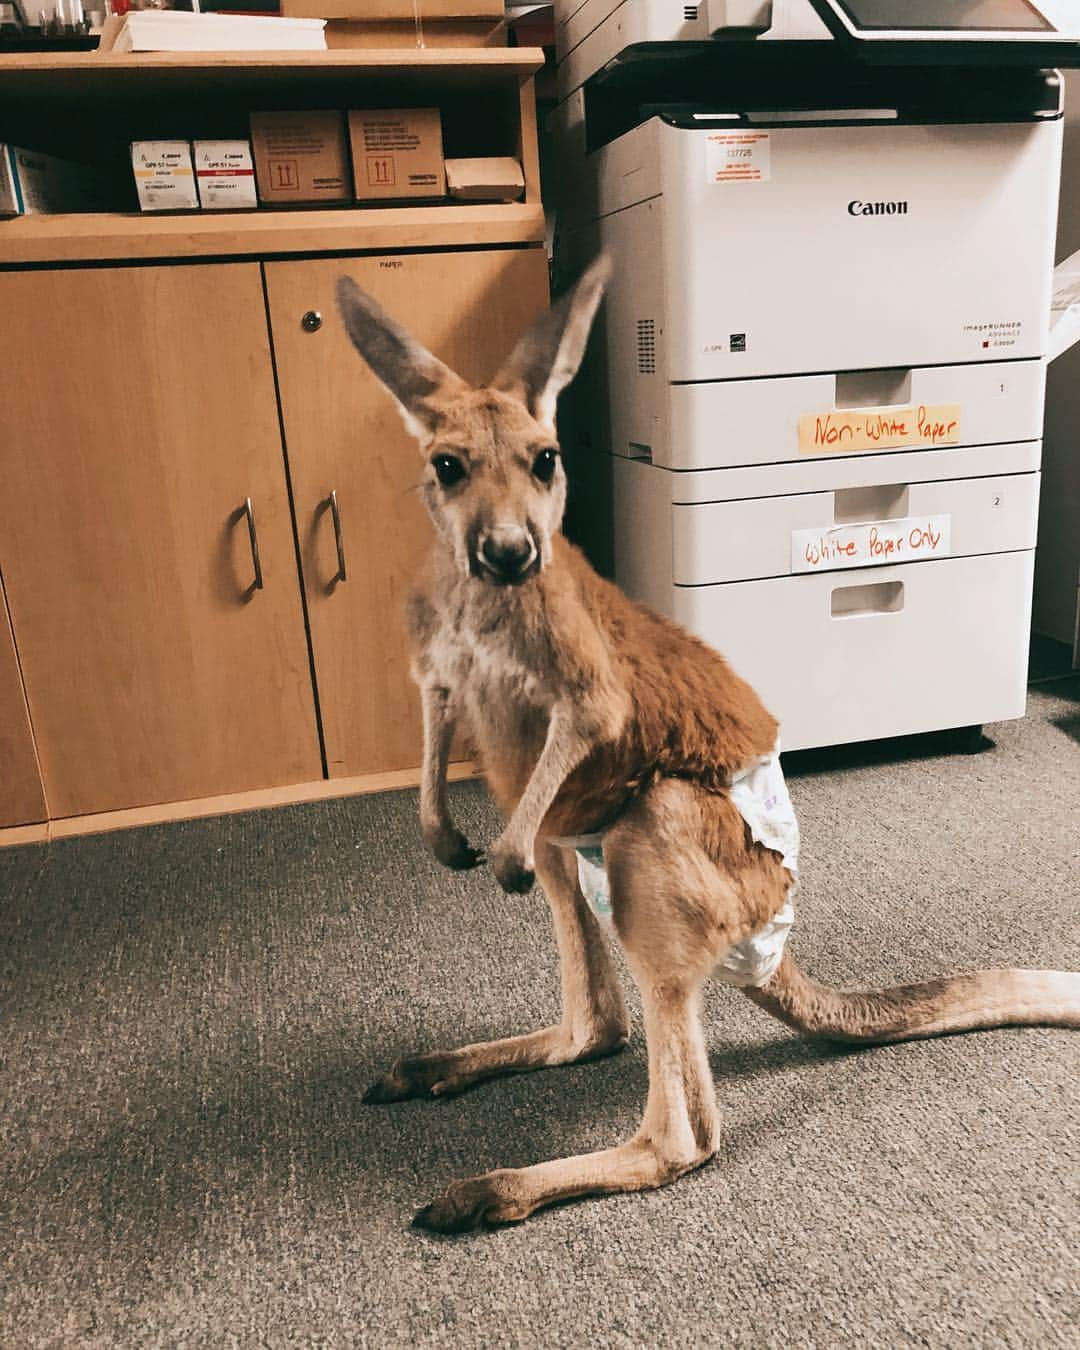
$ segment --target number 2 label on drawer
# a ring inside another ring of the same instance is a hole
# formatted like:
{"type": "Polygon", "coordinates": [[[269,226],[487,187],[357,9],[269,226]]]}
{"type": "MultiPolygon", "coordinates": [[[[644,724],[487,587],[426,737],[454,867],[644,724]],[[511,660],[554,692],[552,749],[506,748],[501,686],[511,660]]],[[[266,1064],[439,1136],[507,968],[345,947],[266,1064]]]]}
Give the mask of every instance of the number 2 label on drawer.
{"type": "Polygon", "coordinates": [[[946,514],[867,523],[830,526],[820,529],[792,531],[792,567],[793,574],[916,561],[951,555],[951,515],[946,514]]]}

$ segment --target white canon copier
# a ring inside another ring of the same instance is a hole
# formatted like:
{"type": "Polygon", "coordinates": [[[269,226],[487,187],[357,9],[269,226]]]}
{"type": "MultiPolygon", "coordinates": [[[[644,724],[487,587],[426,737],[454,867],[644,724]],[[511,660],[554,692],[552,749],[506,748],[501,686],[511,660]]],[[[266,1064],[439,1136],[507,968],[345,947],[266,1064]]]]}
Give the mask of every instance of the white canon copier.
{"type": "MultiPolygon", "coordinates": [[[[966,38],[967,65],[941,43],[923,61],[890,29],[891,56],[854,60],[824,0],[731,0],[688,6],[655,0],[566,0],[556,4],[561,102],[552,120],[561,186],[559,259],[569,272],[602,247],[615,265],[595,344],[568,414],[571,474],[603,461],[609,475],[613,572],[624,589],[686,625],[721,651],[780,719],[785,750],[983,724],[1024,713],[1049,314],[1062,134],[1061,77],[1031,57],[1002,66],[985,53],[1003,51],[1033,8],[1024,0],[986,0],[973,8],[999,23],[966,38]],[[740,42],[712,35],[745,21],[740,42]]],[[[880,22],[901,0],[828,0],[832,8],[880,22]]],[[[915,22],[930,0],[904,0],[915,22]]],[[[950,7],[933,0],[931,18],[950,7]]]]}

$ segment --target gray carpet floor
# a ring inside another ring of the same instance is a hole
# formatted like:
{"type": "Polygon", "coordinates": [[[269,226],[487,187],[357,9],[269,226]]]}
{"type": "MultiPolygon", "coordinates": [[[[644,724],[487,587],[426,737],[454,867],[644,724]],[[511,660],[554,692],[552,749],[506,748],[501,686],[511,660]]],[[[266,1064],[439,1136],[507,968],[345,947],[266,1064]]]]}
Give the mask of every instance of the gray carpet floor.
{"type": "MultiPolygon", "coordinates": [[[[455,1100],[365,1108],[359,1098],[369,1081],[401,1053],[533,1028],[557,1015],[557,981],[542,897],[505,898],[487,873],[452,876],[425,857],[417,837],[414,794],[402,793],[159,827],[1,852],[0,1342],[4,1347],[143,1346],[1077,1346],[1080,1321],[1080,1145],[1076,1117],[1080,1034],[1054,1029],[1008,1030],[846,1054],[801,1043],[731,989],[709,989],[704,1012],[727,1133],[716,1161],[665,1191],[558,1207],[518,1227],[460,1239],[436,1239],[409,1230],[411,1211],[454,1177],[604,1146],[634,1130],[647,1086],[642,1035],[614,1060],[492,1083],[455,1100]]],[[[985,964],[1080,967],[1080,680],[1035,689],[1026,721],[988,729],[997,748],[970,759],[929,748],[803,757],[790,779],[803,827],[804,882],[793,951],[819,979],[866,985],[985,964]]],[[[490,838],[497,825],[478,784],[454,789],[455,808],[474,840],[490,838]]]]}

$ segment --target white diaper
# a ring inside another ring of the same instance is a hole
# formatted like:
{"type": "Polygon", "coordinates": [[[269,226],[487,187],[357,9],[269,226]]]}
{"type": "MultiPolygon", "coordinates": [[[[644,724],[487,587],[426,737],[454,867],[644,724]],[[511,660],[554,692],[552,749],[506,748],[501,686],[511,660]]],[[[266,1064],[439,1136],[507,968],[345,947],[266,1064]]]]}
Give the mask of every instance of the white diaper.
{"type": "MultiPolygon", "coordinates": [[[[786,940],[794,921],[793,899],[797,888],[799,829],[780,764],[778,743],[776,749],[733,777],[729,791],[731,800],[750,827],[753,840],[778,853],[792,878],[785,903],[772,920],[726,951],[712,976],[731,985],[761,987],[773,976],[781,960],[786,940]]],[[[613,928],[610,889],[603,856],[603,832],[589,835],[552,839],[556,846],[576,849],[579,883],[590,908],[605,927],[613,928]]]]}

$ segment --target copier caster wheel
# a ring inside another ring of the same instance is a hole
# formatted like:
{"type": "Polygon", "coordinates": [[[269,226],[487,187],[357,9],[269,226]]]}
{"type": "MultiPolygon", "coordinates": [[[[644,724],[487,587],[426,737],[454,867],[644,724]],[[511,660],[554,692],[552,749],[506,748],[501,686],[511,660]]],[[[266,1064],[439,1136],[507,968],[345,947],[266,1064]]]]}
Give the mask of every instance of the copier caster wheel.
{"type": "Polygon", "coordinates": [[[954,735],[957,753],[970,754],[977,754],[993,748],[994,744],[990,739],[984,736],[982,724],[955,729],[954,735]]]}

